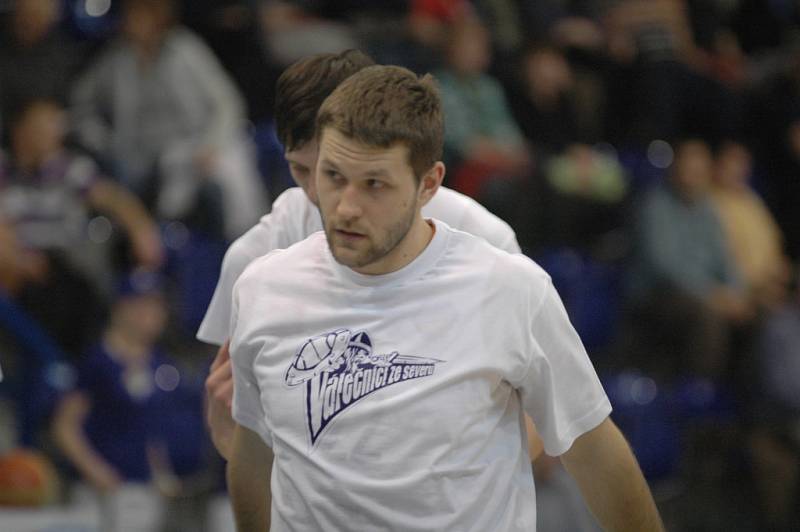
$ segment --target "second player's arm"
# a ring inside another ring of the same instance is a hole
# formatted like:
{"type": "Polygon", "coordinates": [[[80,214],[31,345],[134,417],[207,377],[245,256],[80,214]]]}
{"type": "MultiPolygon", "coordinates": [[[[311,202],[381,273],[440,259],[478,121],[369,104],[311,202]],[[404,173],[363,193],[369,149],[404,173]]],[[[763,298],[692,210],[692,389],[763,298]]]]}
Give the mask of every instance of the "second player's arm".
{"type": "Polygon", "coordinates": [[[234,430],[236,424],[232,417],[231,409],[233,394],[233,378],[229,350],[229,342],[226,342],[219,350],[210,368],[209,375],[205,381],[206,401],[206,419],[213,444],[224,459],[228,461],[231,451],[234,430]]]}
{"type": "Polygon", "coordinates": [[[269,530],[270,526],[271,498],[270,483],[274,454],[257,433],[237,424],[234,431],[227,468],[227,481],[238,532],[263,532],[269,530]]]}

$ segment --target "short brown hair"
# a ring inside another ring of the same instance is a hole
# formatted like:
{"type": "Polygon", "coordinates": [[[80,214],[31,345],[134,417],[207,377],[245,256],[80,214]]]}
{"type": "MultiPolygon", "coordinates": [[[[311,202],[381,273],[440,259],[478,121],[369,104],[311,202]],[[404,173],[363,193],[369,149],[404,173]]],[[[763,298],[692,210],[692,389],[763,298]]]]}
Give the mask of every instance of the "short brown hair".
{"type": "Polygon", "coordinates": [[[364,68],[376,64],[369,56],[357,50],[348,50],[340,53],[330,53],[313,55],[295,62],[282,73],[277,82],[274,114],[277,136],[285,149],[291,151],[299,148],[314,137],[316,116],[321,104],[342,81],[364,68]]]}
{"type": "Polygon", "coordinates": [[[317,135],[321,135],[325,127],[332,127],[344,135],[368,146],[380,148],[388,148],[398,143],[406,145],[409,151],[409,162],[418,181],[442,157],[443,141],[443,115],[438,87],[430,74],[420,77],[403,67],[375,65],[362,70],[344,81],[323,103],[318,113],[316,125],[317,135]]]}

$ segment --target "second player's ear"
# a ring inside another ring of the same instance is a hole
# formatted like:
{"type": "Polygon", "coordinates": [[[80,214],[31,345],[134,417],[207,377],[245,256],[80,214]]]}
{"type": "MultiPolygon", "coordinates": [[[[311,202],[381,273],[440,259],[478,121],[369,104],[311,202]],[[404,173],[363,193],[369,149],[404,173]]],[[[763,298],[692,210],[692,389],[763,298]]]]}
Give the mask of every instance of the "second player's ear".
{"type": "Polygon", "coordinates": [[[434,196],[441,185],[445,174],[445,166],[443,162],[438,161],[421,177],[419,191],[419,200],[421,205],[427,204],[433,196],[434,196]]]}

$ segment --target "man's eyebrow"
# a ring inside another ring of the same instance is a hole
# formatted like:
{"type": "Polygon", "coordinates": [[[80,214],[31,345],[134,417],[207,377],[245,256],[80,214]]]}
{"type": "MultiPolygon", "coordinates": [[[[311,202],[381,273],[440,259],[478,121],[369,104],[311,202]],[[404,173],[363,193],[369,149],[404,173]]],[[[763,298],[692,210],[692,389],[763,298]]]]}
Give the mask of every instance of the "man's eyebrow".
{"type": "Polygon", "coordinates": [[[376,178],[379,177],[383,178],[390,177],[390,172],[383,168],[378,168],[376,169],[372,169],[366,172],[365,176],[372,178],[376,178]]]}
{"type": "Polygon", "coordinates": [[[320,166],[324,166],[334,170],[338,170],[338,166],[333,162],[327,159],[323,159],[318,160],[318,165],[320,166]]]}
{"type": "Polygon", "coordinates": [[[307,168],[307,166],[290,157],[286,157],[286,160],[289,164],[297,166],[304,168],[307,168]]]}

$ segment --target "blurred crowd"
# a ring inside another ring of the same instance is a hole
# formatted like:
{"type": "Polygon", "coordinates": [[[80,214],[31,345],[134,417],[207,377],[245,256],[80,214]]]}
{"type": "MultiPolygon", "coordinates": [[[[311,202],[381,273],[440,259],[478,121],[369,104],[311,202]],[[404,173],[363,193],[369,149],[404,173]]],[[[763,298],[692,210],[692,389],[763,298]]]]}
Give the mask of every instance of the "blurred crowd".
{"type": "MultiPolygon", "coordinates": [[[[292,184],[272,123],[275,79],[286,66],[309,54],[358,48],[377,60],[435,74],[445,107],[445,185],[473,197],[511,224],[524,251],[550,273],[615,405],[614,417],[635,450],[671,530],[798,530],[800,521],[800,152],[800,4],[787,0],[8,0],[0,0],[0,361],[4,369],[0,392],[14,426],[0,451],[22,446],[39,450],[55,467],[64,485],[112,491],[128,481],[153,481],[171,509],[173,530],[203,530],[200,507],[222,488],[222,465],[203,429],[202,384],[212,352],[193,338],[214,289],[225,247],[269,211],[270,201],[292,184]]],[[[560,482],[552,464],[537,464],[542,485],[560,482]]]]}

